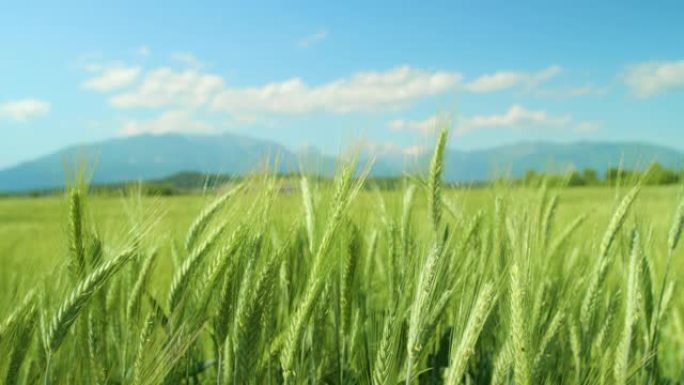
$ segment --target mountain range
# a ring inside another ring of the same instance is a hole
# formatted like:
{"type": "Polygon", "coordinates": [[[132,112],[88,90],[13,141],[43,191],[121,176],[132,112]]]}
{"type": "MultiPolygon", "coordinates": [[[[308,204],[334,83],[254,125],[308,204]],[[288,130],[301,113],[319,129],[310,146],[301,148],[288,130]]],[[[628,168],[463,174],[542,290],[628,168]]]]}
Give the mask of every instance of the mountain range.
{"type": "MultiPolygon", "coordinates": [[[[336,157],[323,154],[314,148],[294,152],[275,142],[231,134],[202,135],[164,134],[122,137],[99,142],[68,147],[48,155],[0,170],[0,191],[15,192],[62,187],[65,183],[67,171],[83,165],[92,170],[92,183],[97,184],[162,178],[182,171],[237,175],[243,175],[267,168],[282,173],[303,171],[327,176],[333,174],[337,163],[336,157]]],[[[640,169],[655,161],[672,168],[681,168],[684,164],[684,153],[671,148],[638,142],[584,142],[566,143],[544,142],[526,142],[487,149],[468,151],[448,149],[443,177],[450,182],[466,182],[483,181],[498,175],[520,176],[528,170],[556,172],[574,169],[592,168],[601,171],[621,164],[628,169],[640,169]]],[[[398,176],[404,173],[426,172],[431,153],[407,156],[399,150],[386,150],[373,154],[367,151],[360,151],[361,162],[374,155],[371,176],[381,177],[398,176]]]]}

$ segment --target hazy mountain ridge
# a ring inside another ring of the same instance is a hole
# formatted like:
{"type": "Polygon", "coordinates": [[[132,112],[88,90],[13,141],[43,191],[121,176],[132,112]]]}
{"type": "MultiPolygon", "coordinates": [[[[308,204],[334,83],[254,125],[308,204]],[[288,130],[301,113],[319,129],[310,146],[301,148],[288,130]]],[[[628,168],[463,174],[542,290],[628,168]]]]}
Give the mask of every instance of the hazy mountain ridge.
{"type": "MultiPolygon", "coordinates": [[[[161,135],[144,135],[106,140],[101,142],[68,147],[59,151],[0,171],[0,191],[22,191],[63,186],[65,181],[65,169],[81,161],[95,168],[92,183],[111,183],[134,180],[158,179],[183,171],[243,175],[268,167],[279,172],[296,172],[300,170],[330,176],[336,168],[337,159],[310,148],[304,151],[294,152],[275,142],[231,134],[213,135],[195,135],[165,134],[161,135]]],[[[445,179],[450,182],[482,181],[495,176],[506,175],[519,176],[529,169],[541,171],[564,171],[572,167],[577,169],[592,168],[602,171],[610,167],[616,167],[622,162],[625,168],[643,168],[653,161],[675,168],[684,167],[684,153],[667,147],[638,142],[580,142],[574,143],[526,142],[488,149],[467,151],[450,149],[446,155],[445,179]]],[[[426,172],[430,154],[403,157],[395,153],[377,154],[371,176],[397,176],[407,172],[426,172]]],[[[361,153],[362,162],[372,154],[361,153]]]]}

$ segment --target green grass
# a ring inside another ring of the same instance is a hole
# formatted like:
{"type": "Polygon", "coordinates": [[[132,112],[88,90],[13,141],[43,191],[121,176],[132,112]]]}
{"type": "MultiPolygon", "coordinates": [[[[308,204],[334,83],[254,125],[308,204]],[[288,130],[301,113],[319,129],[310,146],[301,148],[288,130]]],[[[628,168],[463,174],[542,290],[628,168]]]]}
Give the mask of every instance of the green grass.
{"type": "Polygon", "coordinates": [[[278,178],[257,176],[231,195],[120,198],[89,196],[74,191],[62,197],[0,199],[0,383],[205,384],[643,384],[684,383],[684,334],[681,318],[684,305],[676,282],[682,275],[682,249],[678,245],[679,187],[530,189],[501,186],[482,189],[448,189],[440,185],[439,153],[424,180],[411,179],[401,191],[363,190],[343,169],[334,185],[302,181],[302,190],[280,192],[278,178]],[[586,215],[576,228],[571,224],[586,215]]]}

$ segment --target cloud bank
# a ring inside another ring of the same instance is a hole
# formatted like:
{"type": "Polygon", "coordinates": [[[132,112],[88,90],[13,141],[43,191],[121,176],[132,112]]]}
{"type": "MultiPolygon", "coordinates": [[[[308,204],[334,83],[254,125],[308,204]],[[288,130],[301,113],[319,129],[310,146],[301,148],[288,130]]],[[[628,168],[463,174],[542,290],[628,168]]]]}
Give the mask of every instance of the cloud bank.
{"type": "Polygon", "coordinates": [[[637,64],[628,67],[623,77],[624,82],[634,95],[641,98],[646,98],[655,96],[669,91],[684,90],[684,59],[677,61],[654,61],[637,64]]]}
{"type": "Polygon", "coordinates": [[[210,106],[213,111],[222,111],[234,114],[249,114],[268,113],[294,115],[322,111],[341,113],[398,109],[418,99],[445,93],[454,89],[461,78],[460,74],[443,71],[428,71],[402,66],[385,71],[360,72],[351,76],[320,85],[309,85],[299,78],[293,78],[285,81],[270,83],[260,87],[244,88],[228,88],[219,93],[210,106]]]}

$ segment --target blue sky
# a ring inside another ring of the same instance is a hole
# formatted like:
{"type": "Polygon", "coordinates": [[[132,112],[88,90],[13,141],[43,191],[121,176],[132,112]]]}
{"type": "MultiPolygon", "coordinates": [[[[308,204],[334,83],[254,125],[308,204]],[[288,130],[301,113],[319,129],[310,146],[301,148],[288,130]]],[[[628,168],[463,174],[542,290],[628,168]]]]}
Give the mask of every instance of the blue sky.
{"type": "Polygon", "coordinates": [[[169,132],[204,133],[234,132],[281,142],[294,150],[312,144],[332,154],[356,144],[374,151],[422,152],[431,141],[435,128],[447,120],[453,128],[452,147],[471,149],[529,140],[642,140],[684,149],[684,22],[684,2],[580,1],[453,1],[441,3],[375,2],[194,2],[53,2],[17,1],[3,4],[0,19],[0,167],[12,165],[69,145],[128,135],[169,132]]]}

